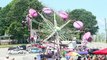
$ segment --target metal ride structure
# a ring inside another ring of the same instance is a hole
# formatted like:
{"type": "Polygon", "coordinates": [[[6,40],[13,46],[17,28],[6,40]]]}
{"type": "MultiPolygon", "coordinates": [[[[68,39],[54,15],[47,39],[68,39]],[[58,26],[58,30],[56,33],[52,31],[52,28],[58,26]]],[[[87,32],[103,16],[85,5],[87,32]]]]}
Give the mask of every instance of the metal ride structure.
{"type": "MultiPolygon", "coordinates": [[[[71,20],[67,20],[67,22],[59,27],[56,19],[56,14],[57,14],[54,10],[53,14],[54,18],[53,17],[54,23],[53,23],[49,20],[44,17],[43,14],[38,12],[38,13],[42,18],[43,20],[47,25],[52,32],[48,37],[43,40],[43,41],[47,41],[47,40],[55,35],[55,44],[56,42],[58,52],[60,52],[60,39],[64,39],[61,37],[64,37],[58,34],[60,34],[59,31],[63,29],[67,24],[71,22],[71,20]]],[[[31,40],[32,32],[32,22],[34,22],[33,17],[31,17],[28,15],[26,16],[26,20],[28,23],[28,29],[30,33],[30,38],[31,40]]],[[[61,14],[64,14],[65,13],[66,15],[65,11],[64,13],[61,14]]],[[[65,18],[68,18],[68,14],[67,17],[65,18]]],[[[36,12],[36,11],[35,10],[35,12],[36,12]]],[[[36,34],[36,36],[37,36],[37,35],[36,34]]],[[[37,38],[36,37],[36,39],[37,39],[37,38]]],[[[59,56],[60,56],[60,55],[59,54],[59,56]]]]}
{"type": "MultiPolygon", "coordinates": [[[[58,45],[59,43],[60,38],[62,41],[64,36],[63,34],[63,36],[58,32],[61,30],[69,23],[71,22],[71,20],[65,21],[67,22],[59,27],[57,22],[56,19],[56,14],[58,13],[54,12],[53,11],[54,20],[53,18],[54,22],[53,24],[50,20],[49,20],[44,17],[43,14],[38,12],[38,13],[42,18],[46,24],[49,28],[49,30],[53,31],[52,32],[48,37],[43,40],[44,41],[46,41],[53,36],[56,35],[56,39],[55,39],[58,45]],[[60,34],[60,35],[59,36],[59,34],[60,34]]],[[[36,21],[32,19],[34,18],[32,18],[27,15],[26,18],[26,19],[28,22],[28,29],[30,33],[30,38],[33,32],[32,31],[32,22],[36,23],[34,22],[36,21]]]]}
{"type": "MultiPolygon", "coordinates": [[[[79,22],[74,20],[68,20],[68,14],[66,12],[63,11],[62,12],[57,12],[52,10],[52,9],[48,8],[47,7],[42,10],[44,13],[48,15],[48,14],[53,14],[53,22],[47,19],[47,18],[45,18],[45,16],[42,13],[38,12],[35,10],[34,9],[29,9],[29,14],[26,16],[26,20],[28,23],[29,32],[30,32],[30,40],[32,36],[34,37],[32,34],[34,34],[35,35],[35,42],[37,38],[37,34],[32,32],[32,22],[35,22],[35,20],[33,20],[33,17],[37,17],[39,15],[43,20],[49,28],[49,30],[51,30],[50,36],[49,34],[47,38],[44,39],[43,41],[46,41],[55,35],[55,42],[57,46],[58,53],[60,51],[60,40],[64,40],[63,38],[64,38],[64,35],[61,35],[59,31],[61,31],[66,25],[69,24],[70,22],[75,22],[78,25],[74,26],[75,28],[78,28],[81,29],[83,27],[83,24],[80,21],[79,22]],[[59,15],[59,17],[61,17],[62,19],[66,20],[66,22],[60,26],[58,26],[58,22],[57,22],[57,19],[56,16],[58,16],[59,15]],[[36,35],[35,34],[36,34],[36,35]]],[[[87,40],[90,37],[90,35],[87,37],[87,40]]],[[[86,36],[85,37],[86,37],[86,36]]]]}

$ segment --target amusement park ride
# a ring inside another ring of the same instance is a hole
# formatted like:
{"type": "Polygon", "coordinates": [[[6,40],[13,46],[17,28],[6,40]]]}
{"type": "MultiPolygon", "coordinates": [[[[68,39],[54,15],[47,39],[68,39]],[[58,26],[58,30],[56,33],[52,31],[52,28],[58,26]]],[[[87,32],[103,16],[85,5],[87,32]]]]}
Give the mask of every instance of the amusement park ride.
{"type": "MultiPolygon", "coordinates": [[[[71,22],[73,22],[73,26],[77,29],[81,31],[82,29],[83,31],[83,23],[81,21],[69,20],[68,21],[69,16],[66,12],[62,11],[58,11],[58,12],[52,10],[52,9],[45,7],[45,9],[44,7],[42,11],[44,12],[42,13],[38,12],[35,10],[31,8],[30,10],[29,8],[29,13],[26,17],[26,20],[28,24],[28,29],[30,32],[30,38],[34,38],[36,41],[37,37],[36,30],[35,32],[32,28],[32,22],[34,22],[34,19],[33,18],[38,16],[39,15],[43,20],[52,32],[51,34],[50,32],[50,35],[42,41],[46,41],[53,36],[56,35],[56,39],[55,39],[57,42],[58,44],[61,37],[59,33],[59,31],[61,31],[65,26],[71,22]],[[58,26],[57,19],[56,20],[56,15],[63,19],[65,22],[65,23],[60,26],[58,26]],[[46,18],[45,17],[43,14],[44,13],[45,14],[50,15],[48,14],[53,14],[53,19],[52,17],[53,21],[53,22],[46,18]]],[[[89,40],[87,39],[91,37],[91,33],[90,32],[86,32],[83,36],[83,40],[89,40]]]]}
{"type": "MultiPolygon", "coordinates": [[[[30,40],[33,38],[36,43],[37,37],[36,30],[34,33],[32,27],[32,22],[34,22],[34,19],[33,18],[38,16],[39,15],[43,20],[52,32],[51,31],[50,36],[49,34],[47,38],[44,38],[43,42],[44,40],[44,42],[51,38],[51,37],[55,36],[55,43],[57,44],[58,50],[60,47],[59,43],[60,45],[60,40],[64,39],[62,37],[62,35],[60,35],[59,31],[61,31],[65,26],[71,22],[73,22],[73,25],[76,29],[81,30],[83,27],[83,23],[80,21],[72,20],[68,20],[68,16],[69,16],[66,12],[62,11],[59,11],[57,12],[49,8],[45,7],[45,9],[44,7],[42,11],[44,12],[42,13],[38,12],[35,10],[31,8],[30,10],[29,8],[29,13],[26,17],[26,20],[28,24],[28,29],[30,32],[30,40]],[[56,16],[58,16],[64,20],[66,22],[60,26],[58,26],[58,22],[57,21],[56,16]],[[45,14],[50,15],[48,14],[53,14],[53,22],[46,18],[45,17],[43,14],[44,13],[45,14]]],[[[84,42],[85,45],[86,43],[91,41],[92,40],[91,35],[91,33],[90,32],[86,32],[83,36],[82,38],[84,42]]]]}

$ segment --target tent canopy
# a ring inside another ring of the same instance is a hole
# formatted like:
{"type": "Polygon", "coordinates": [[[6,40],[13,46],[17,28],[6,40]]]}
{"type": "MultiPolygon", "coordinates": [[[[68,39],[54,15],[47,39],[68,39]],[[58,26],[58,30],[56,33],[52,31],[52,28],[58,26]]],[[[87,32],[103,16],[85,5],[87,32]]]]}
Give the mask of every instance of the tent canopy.
{"type": "Polygon", "coordinates": [[[93,52],[94,54],[101,55],[107,55],[107,48],[103,48],[105,49],[98,50],[93,52]]]}

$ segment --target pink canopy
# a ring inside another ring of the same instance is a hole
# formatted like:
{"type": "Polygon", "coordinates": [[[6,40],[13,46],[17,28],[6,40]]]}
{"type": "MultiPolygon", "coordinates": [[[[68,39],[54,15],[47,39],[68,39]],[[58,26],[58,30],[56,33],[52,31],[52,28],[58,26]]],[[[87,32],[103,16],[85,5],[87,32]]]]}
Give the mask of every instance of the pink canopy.
{"type": "Polygon", "coordinates": [[[91,37],[91,33],[89,32],[85,33],[83,36],[83,40],[87,40],[91,37]]]}
{"type": "Polygon", "coordinates": [[[64,11],[60,11],[59,10],[58,15],[65,20],[67,19],[69,15],[64,11]]]}
{"type": "Polygon", "coordinates": [[[75,21],[73,24],[74,27],[78,29],[81,29],[83,27],[83,23],[80,21],[75,21]]]}
{"type": "Polygon", "coordinates": [[[36,17],[38,15],[36,11],[37,10],[35,10],[31,8],[30,10],[29,8],[29,16],[32,17],[36,17]]]}
{"type": "Polygon", "coordinates": [[[45,7],[45,9],[44,7],[42,11],[47,14],[48,14],[52,13],[52,9],[45,7]]]}

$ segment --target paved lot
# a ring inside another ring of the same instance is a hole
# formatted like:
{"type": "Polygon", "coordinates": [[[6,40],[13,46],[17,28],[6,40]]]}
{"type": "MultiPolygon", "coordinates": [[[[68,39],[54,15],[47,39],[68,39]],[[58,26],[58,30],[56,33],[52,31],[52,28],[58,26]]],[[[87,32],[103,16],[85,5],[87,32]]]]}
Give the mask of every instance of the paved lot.
{"type": "MultiPolygon", "coordinates": [[[[8,55],[7,52],[7,48],[0,48],[0,60],[4,60],[7,55],[10,56],[10,60],[13,58],[15,58],[15,60],[34,60],[34,56],[35,58],[37,54],[22,54],[12,55],[8,55]]],[[[66,60],[64,58],[61,60],[66,60]]]]}
{"type": "Polygon", "coordinates": [[[33,58],[37,55],[35,54],[22,54],[12,55],[8,55],[7,52],[7,48],[0,48],[0,60],[4,60],[4,59],[7,55],[10,56],[10,59],[15,58],[15,60],[33,60],[33,58]]]}
{"type": "MultiPolygon", "coordinates": [[[[17,54],[19,55],[9,55],[10,57],[10,59],[15,58],[15,60],[35,60],[32,58],[36,57],[37,54],[19,54],[21,55],[17,54]]],[[[101,42],[97,43],[93,42],[91,43],[90,43],[86,46],[93,48],[107,48],[107,43],[99,43],[101,42]]],[[[8,55],[7,52],[7,48],[0,48],[0,60],[4,60],[4,58],[8,55]]],[[[65,59],[64,58],[64,60],[65,60],[65,59]]]]}

